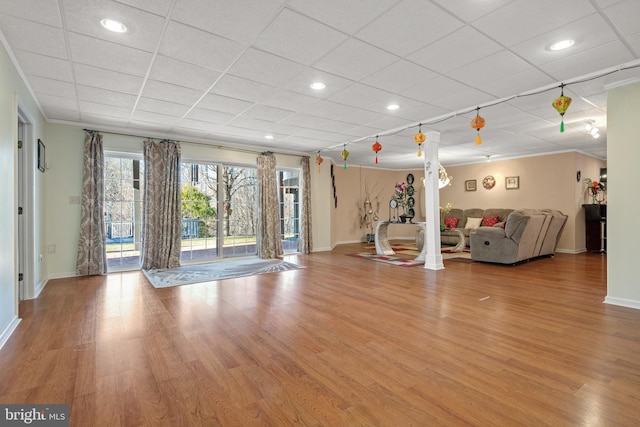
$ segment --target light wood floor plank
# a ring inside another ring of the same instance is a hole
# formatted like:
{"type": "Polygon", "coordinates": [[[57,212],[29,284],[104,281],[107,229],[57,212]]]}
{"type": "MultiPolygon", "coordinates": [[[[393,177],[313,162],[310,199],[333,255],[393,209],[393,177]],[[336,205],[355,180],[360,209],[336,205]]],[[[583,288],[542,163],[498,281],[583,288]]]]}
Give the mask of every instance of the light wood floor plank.
{"type": "Polygon", "coordinates": [[[636,426],[640,415],[640,311],[602,303],[606,294],[606,256],[588,253],[576,255],[562,254],[512,267],[445,260],[445,270],[432,271],[417,267],[398,267],[346,255],[364,250],[364,244],[339,245],[334,251],[285,257],[304,269],[155,290],[140,271],[101,276],[51,280],[37,300],[20,302],[21,324],[0,352],[0,403],[70,403],[72,426],[287,426],[437,426],[636,426]]]}

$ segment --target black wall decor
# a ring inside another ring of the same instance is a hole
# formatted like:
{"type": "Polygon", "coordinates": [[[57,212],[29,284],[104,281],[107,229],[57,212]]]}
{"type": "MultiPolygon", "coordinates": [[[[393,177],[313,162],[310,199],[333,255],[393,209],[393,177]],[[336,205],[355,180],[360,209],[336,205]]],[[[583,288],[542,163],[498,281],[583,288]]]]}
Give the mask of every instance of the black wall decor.
{"type": "Polygon", "coordinates": [[[334,202],[335,208],[337,208],[337,203],[338,205],[336,186],[335,181],[334,166],[332,163],[330,167],[332,183],[333,190],[334,202]]]}

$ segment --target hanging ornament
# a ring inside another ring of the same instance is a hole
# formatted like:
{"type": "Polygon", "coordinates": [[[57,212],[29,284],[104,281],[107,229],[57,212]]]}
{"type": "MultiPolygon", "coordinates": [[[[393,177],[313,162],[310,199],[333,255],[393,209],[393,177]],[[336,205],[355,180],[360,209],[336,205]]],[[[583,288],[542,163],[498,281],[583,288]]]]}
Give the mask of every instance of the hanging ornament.
{"type": "Polygon", "coordinates": [[[318,166],[318,173],[320,173],[320,166],[324,160],[321,156],[320,153],[320,152],[319,150],[315,161],[318,166]]]}
{"type": "Polygon", "coordinates": [[[485,125],[485,119],[479,115],[479,107],[476,108],[477,113],[476,117],[471,121],[471,127],[477,130],[477,136],[476,134],[475,144],[478,145],[482,144],[482,140],[479,133],[480,129],[484,127],[485,125]]]}
{"type": "Polygon", "coordinates": [[[376,136],[376,140],[374,144],[372,145],[372,149],[376,154],[376,156],[375,163],[378,164],[378,158],[377,153],[382,150],[382,146],[378,141],[378,136],[376,136]]]}
{"type": "Polygon", "coordinates": [[[346,162],[349,155],[350,154],[349,151],[346,150],[346,143],[344,146],[343,152],[342,150],[341,155],[344,161],[344,168],[346,171],[347,167],[347,163],[346,162]]]}
{"type": "Polygon", "coordinates": [[[572,101],[572,98],[564,96],[563,92],[564,84],[561,84],[561,95],[552,102],[552,106],[556,109],[561,116],[560,133],[564,132],[565,128],[564,125],[563,117],[565,113],[569,107],[572,101]]]}
{"type": "Polygon", "coordinates": [[[426,139],[426,137],[421,131],[421,124],[419,124],[419,132],[414,136],[414,140],[418,145],[418,155],[416,156],[420,157],[422,156],[421,147],[422,143],[424,143],[426,139]]]}

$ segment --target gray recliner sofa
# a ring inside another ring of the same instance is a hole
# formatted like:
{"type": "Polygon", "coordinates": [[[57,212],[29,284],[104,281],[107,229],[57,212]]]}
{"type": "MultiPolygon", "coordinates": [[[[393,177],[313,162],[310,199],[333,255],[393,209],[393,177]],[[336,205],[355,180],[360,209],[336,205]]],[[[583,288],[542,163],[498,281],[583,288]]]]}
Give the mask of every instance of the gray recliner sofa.
{"type": "Polygon", "coordinates": [[[567,216],[556,210],[546,209],[522,209],[511,212],[507,218],[504,229],[500,227],[480,227],[470,233],[471,258],[476,261],[506,264],[515,264],[522,261],[544,256],[553,256],[559,239],[567,220],[567,216]]]}

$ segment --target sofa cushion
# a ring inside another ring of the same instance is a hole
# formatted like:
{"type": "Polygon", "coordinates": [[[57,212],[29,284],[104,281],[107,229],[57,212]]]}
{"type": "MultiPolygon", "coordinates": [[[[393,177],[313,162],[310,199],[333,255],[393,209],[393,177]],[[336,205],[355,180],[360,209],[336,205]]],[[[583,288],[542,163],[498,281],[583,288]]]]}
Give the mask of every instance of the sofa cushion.
{"type": "Polygon", "coordinates": [[[459,222],[459,218],[453,217],[445,217],[444,220],[444,224],[446,228],[456,228],[459,222]]]}
{"type": "Polygon", "coordinates": [[[482,222],[482,226],[491,227],[498,223],[499,221],[499,216],[495,215],[497,216],[483,216],[482,222]]]}
{"type": "Polygon", "coordinates": [[[465,229],[476,229],[481,226],[482,220],[482,218],[480,218],[468,217],[465,225],[465,229]]]}

